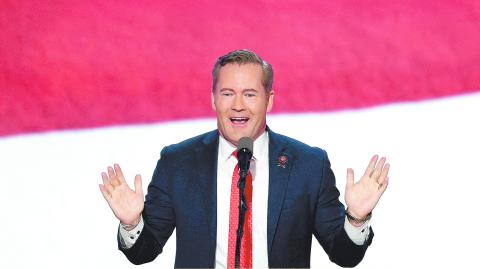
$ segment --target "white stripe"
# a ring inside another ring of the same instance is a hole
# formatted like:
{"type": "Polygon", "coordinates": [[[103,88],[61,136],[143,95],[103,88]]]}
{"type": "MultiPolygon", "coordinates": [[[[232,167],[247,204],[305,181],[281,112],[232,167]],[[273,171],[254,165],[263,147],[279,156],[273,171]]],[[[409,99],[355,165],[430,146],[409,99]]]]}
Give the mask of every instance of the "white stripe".
{"type": "MultiPolygon", "coordinates": [[[[326,149],[337,177],[337,184],[342,194],[345,183],[346,168],[352,165],[358,179],[373,153],[386,155],[391,165],[390,186],[374,212],[373,227],[376,235],[373,244],[359,268],[371,268],[440,267],[461,268],[476,262],[477,247],[480,237],[473,226],[480,221],[478,213],[480,181],[478,169],[480,150],[478,120],[480,113],[480,93],[428,102],[391,105],[369,109],[318,114],[319,113],[269,116],[269,125],[273,130],[326,149]]],[[[27,268],[32,267],[67,268],[133,268],[116,248],[116,229],[118,224],[96,186],[101,182],[100,173],[108,165],[119,162],[131,183],[136,172],[142,174],[146,188],[162,147],[215,128],[215,121],[210,119],[150,125],[110,128],[84,131],[73,131],[21,136],[0,139],[0,161],[1,253],[0,268],[27,268]]],[[[160,258],[143,268],[173,267],[175,251],[175,235],[171,236],[160,258]]],[[[312,250],[312,268],[335,268],[315,241],[312,250]]]]}

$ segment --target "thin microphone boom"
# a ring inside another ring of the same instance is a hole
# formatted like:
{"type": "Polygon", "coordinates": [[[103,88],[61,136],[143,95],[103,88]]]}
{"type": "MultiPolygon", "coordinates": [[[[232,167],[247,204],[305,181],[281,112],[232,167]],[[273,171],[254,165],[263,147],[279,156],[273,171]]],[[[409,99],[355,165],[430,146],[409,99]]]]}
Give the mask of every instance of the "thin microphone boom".
{"type": "Polygon", "coordinates": [[[245,215],[248,208],[245,193],[246,177],[247,179],[251,159],[253,155],[253,140],[248,137],[244,137],[239,140],[237,149],[237,153],[239,172],[240,177],[238,182],[239,194],[239,217],[238,224],[236,245],[235,258],[235,268],[240,268],[240,260],[241,240],[243,236],[243,230],[245,219],[245,215]]]}

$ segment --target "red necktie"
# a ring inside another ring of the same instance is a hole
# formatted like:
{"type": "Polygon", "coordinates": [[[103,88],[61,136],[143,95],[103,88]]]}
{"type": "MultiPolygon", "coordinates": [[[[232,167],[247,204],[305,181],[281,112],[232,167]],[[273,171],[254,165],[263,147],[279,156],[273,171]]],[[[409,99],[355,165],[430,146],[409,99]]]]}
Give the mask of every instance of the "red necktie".
{"type": "MultiPolygon", "coordinates": [[[[236,186],[240,177],[237,164],[234,169],[232,179],[230,201],[229,231],[228,242],[228,263],[227,268],[235,268],[235,256],[237,233],[239,214],[239,188],[236,186]]],[[[252,177],[250,171],[246,179],[245,194],[248,208],[246,212],[245,219],[244,230],[242,238],[240,254],[240,268],[252,268],[252,177]]],[[[233,155],[236,157],[236,150],[233,155]]]]}

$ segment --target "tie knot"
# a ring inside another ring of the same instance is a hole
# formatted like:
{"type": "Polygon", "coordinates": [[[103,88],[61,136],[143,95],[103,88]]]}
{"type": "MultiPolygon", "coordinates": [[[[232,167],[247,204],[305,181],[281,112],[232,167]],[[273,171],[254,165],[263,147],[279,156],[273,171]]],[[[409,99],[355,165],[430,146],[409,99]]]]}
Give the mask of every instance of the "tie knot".
{"type": "Polygon", "coordinates": [[[237,159],[238,159],[237,152],[237,150],[234,150],[231,155],[235,157],[237,159]]]}

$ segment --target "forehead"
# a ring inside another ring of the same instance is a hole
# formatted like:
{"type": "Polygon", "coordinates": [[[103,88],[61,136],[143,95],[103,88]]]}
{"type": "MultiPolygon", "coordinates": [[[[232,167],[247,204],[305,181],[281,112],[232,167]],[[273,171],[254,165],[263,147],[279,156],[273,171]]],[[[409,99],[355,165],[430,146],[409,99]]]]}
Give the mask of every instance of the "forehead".
{"type": "Polygon", "coordinates": [[[250,63],[244,64],[230,63],[220,68],[218,74],[218,78],[217,85],[230,84],[254,84],[261,83],[263,75],[263,70],[260,64],[250,63]]]}

